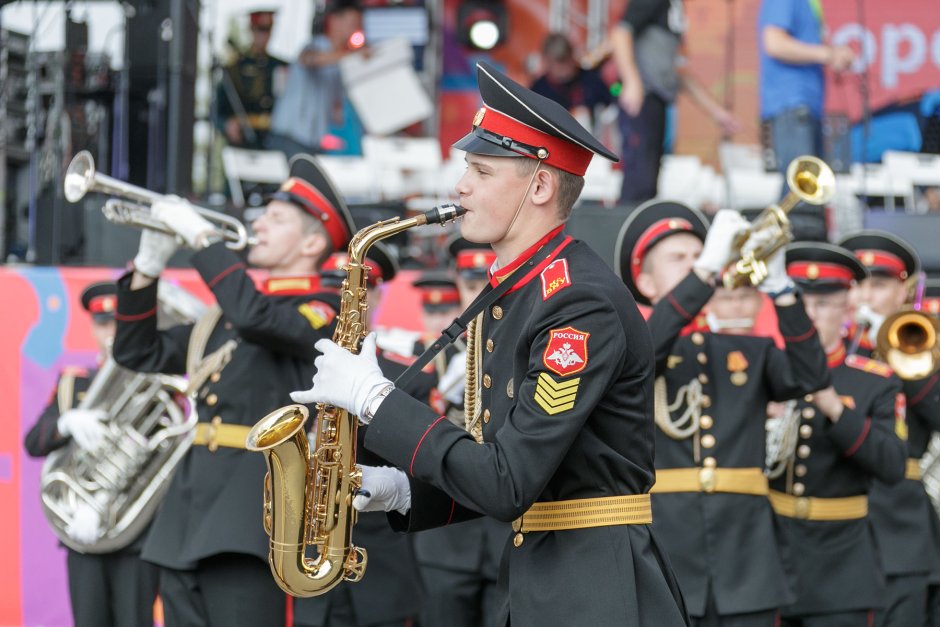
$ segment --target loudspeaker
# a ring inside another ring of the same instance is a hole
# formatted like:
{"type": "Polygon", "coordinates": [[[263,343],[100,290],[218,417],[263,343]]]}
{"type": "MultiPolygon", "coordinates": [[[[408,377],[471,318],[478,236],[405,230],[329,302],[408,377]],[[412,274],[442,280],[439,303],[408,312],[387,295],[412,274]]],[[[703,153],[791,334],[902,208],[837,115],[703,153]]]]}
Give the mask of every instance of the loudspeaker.
{"type": "Polygon", "coordinates": [[[636,206],[635,204],[623,205],[607,208],[602,205],[591,203],[583,203],[574,209],[566,225],[566,231],[575,238],[585,241],[613,270],[615,266],[614,255],[621,227],[636,206]]]}

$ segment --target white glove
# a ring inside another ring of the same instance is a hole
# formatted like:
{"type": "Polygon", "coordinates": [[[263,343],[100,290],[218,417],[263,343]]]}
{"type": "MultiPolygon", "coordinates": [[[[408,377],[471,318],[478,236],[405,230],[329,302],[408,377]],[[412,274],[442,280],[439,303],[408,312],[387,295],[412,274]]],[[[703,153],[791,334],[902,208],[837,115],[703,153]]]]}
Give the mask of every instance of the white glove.
{"type": "Polygon", "coordinates": [[[868,324],[868,334],[870,338],[876,338],[881,326],[885,322],[886,317],[873,311],[867,304],[862,304],[857,309],[855,316],[856,321],[860,324],[868,324]]]}
{"type": "Polygon", "coordinates": [[[771,295],[776,294],[795,284],[787,274],[785,259],[785,249],[781,248],[766,260],[767,270],[767,277],[758,285],[758,289],[762,292],[771,295]]]}
{"type": "Polygon", "coordinates": [[[445,399],[451,403],[458,405],[463,403],[464,399],[465,380],[466,370],[466,350],[454,355],[448,365],[446,372],[440,379],[437,387],[445,399]]]}
{"type": "Polygon", "coordinates": [[[378,365],[376,355],[376,336],[373,331],[364,339],[359,354],[354,354],[340,347],[331,340],[321,339],[314,346],[322,354],[314,361],[317,371],[312,380],[312,386],[310,390],[293,392],[289,395],[295,402],[304,404],[323,403],[344,409],[358,416],[365,425],[370,421],[363,416],[370,402],[384,388],[391,383],[382,373],[378,365]]]}
{"type": "Polygon", "coordinates": [[[62,414],[57,421],[57,429],[62,436],[70,436],[81,449],[92,450],[98,447],[104,439],[107,429],[105,425],[101,422],[108,414],[102,409],[71,409],[62,414]]]}
{"type": "Polygon", "coordinates": [[[170,196],[165,200],[156,201],[152,206],[152,216],[161,221],[180,236],[191,248],[198,248],[200,236],[217,230],[213,224],[198,214],[192,206],[184,200],[174,196],[170,196]]]}
{"type": "Polygon", "coordinates": [[[732,244],[735,237],[739,232],[748,228],[749,223],[738,211],[729,209],[723,209],[718,211],[708,230],[701,254],[694,264],[694,268],[710,273],[716,274],[722,271],[734,255],[732,244]]]}
{"type": "Polygon", "coordinates": [[[356,510],[364,512],[377,511],[397,511],[402,514],[406,514],[410,510],[411,504],[410,485],[406,474],[401,469],[385,466],[379,467],[361,466],[362,476],[361,493],[353,498],[353,505],[356,510]]]}
{"type": "Polygon", "coordinates": [[[91,544],[98,539],[100,528],[100,517],[96,511],[85,503],[79,503],[73,513],[71,522],[67,525],[65,530],[68,536],[80,543],[86,544],[91,544]]]}
{"type": "Polygon", "coordinates": [[[154,278],[158,277],[165,268],[168,261],[176,251],[178,247],[178,243],[175,237],[149,229],[144,229],[141,234],[138,253],[132,262],[135,270],[146,276],[154,278]]]}

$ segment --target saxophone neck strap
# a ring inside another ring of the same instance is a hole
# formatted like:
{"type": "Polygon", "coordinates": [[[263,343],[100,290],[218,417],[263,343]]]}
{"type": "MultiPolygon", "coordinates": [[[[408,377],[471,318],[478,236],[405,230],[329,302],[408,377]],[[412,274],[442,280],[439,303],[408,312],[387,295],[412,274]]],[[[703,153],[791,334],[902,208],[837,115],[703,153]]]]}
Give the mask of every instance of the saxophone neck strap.
{"type": "Polygon", "coordinates": [[[468,308],[443,331],[437,340],[428,347],[394,382],[397,388],[405,388],[420,371],[439,353],[462,336],[466,331],[470,321],[508,292],[528,275],[531,270],[541,264],[557,251],[558,245],[568,236],[562,231],[543,245],[534,255],[494,288],[490,282],[468,307],[468,308]]]}

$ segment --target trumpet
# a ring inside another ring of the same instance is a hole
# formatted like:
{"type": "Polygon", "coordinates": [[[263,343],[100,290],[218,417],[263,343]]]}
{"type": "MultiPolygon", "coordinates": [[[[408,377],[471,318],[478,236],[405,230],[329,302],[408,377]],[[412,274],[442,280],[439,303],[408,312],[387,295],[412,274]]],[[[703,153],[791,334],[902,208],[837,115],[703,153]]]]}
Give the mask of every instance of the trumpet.
{"type": "Polygon", "coordinates": [[[928,377],[940,367],[940,321],[930,315],[914,309],[908,309],[897,312],[884,320],[877,335],[876,345],[878,354],[903,380],[918,380],[928,377]]]}
{"type": "Polygon", "coordinates": [[[740,253],[740,257],[725,270],[722,276],[723,285],[729,289],[750,285],[756,286],[767,277],[766,260],[793,239],[788,213],[801,201],[814,205],[823,205],[831,199],[835,189],[835,177],[830,167],[822,160],[812,156],[804,155],[791,161],[787,169],[786,178],[790,191],[783,200],[764,209],[747,229],[738,234],[732,244],[733,248],[740,253]],[[746,249],[747,243],[753,240],[751,249],[746,249]]]}
{"type": "MultiPolygon", "coordinates": [[[[152,215],[150,205],[169,197],[113,178],[96,171],[94,159],[88,151],[84,150],[75,155],[67,168],[64,179],[64,195],[69,202],[76,203],[91,191],[118,197],[125,200],[109,199],[102,209],[105,218],[112,223],[156,231],[178,237],[176,233],[163,222],[152,215]]],[[[226,246],[233,250],[241,250],[255,242],[248,235],[246,227],[238,220],[225,214],[200,207],[194,207],[197,213],[215,225],[226,242],[226,246]]]]}

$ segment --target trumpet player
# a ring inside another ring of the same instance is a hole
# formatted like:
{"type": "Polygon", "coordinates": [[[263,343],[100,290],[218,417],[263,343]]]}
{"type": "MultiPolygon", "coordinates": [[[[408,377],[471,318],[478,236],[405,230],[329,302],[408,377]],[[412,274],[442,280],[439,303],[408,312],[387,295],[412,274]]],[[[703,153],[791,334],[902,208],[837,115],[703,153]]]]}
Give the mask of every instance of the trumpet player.
{"type": "Polygon", "coordinates": [[[317,271],[331,251],[346,247],[354,227],[344,204],[314,160],[303,156],[293,159],[289,178],[273,196],[253,226],[257,241],[248,252],[248,263],[267,272],[267,279],[257,288],[244,262],[224,245],[214,226],[183,201],[170,199],[153,204],[154,217],[169,227],[194,251],[190,259],[219,304],[197,323],[158,331],[155,318],[157,283],[168,259],[177,249],[177,238],[145,229],[132,270],[118,280],[117,329],[113,353],[117,361],[132,370],[189,374],[197,405],[198,421],[194,443],[181,461],[143,547],[142,558],[159,566],[166,627],[181,625],[237,626],[284,625],[287,600],[272,578],[267,561],[270,540],[257,520],[263,501],[264,459],[245,450],[245,438],[255,418],[273,410],[313,369],[316,341],[331,336],[339,306],[338,296],[321,288],[317,271]]]}
{"type": "MultiPolygon", "coordinates": [[[[876,481],[870,495],[870,513],[887,578],[887,600],[884,608],[876,613],[875,625],[896,626],[925,624],[927,600],[930,586],[940,585],[940,537],[936,517],[921,479],[919,460],[924,455],[933,432],[940,430],[940,378],[935,369],[931,375],[915,380],[900,372],[907,407],[906,420],[898,420],[896,427],[899,437],[907,441],[908,459],[905,480],[892,486],[876,481]]],[[[849,337],[860,347],[859,352],[883,359],[885,347],[877,345],[878,332],[889,316],[902,310],[910,299],[910,285],[919,274],[920,264],[917,254],[907,242],[888,232],[866,230],[846,237],[839,245],[852,251],[861,263],[868,268],[870,276],[857,286],[855,296],[858,317],[868,318],[870,329],[858,326],[851,329],[855,333],[864,333],[861,337],[849,337]]]]}
{"type": "MultiPolygon", "coordinates": [[[[134,627],[153,623],[153,607],[157,592],[158,570],[140,558],[142,538],[138,538],[128,547],[109,553],[82,553],[67,547],[67,568],[72,614],[76,627],[134,627]]],[[[95,449],[104,439],[105,427],[101,421],[107,415],[103,410],[77,408],[97,372],[92,369],[69,367],[64,369],[57,384],[55,395],[25,439],[25,449],[32,457],[44,457],[53,451],[70,443],[83,449],[95,449]]],[[[93,335],[99,352],[98,361],[103,363],[115,331],[116,288],[114,282],[100,282],[86,286],[81,295],[81,306],[91,317],[93,335]]],[[[66,533],[81,544],[94,542],[103,523],[94,509],[79,502],[66,533]]]]}
{"type": "Polygon", "coordinates": [[[482,61],[477,74],[484,106],[475,114],[470,132],[454,145],[466,153],[467,170],[455,187],[465,212],[460,233],[471,241],[491,244],[497,257],[489,283],[507,290],[477,316],[467,365],[473,403],[467,414],[480,420],[482,441],[423,403],[407,396],[386,379],[367,350],[356,356],[326,340],[317,344],[324,351],[312,389],[292,395],[297,402],[324,402],[346,409],[368,425],[364,446],[396,466],[362,469],[362,487],[370,494],[356,496],[354,506],[361,510],[385,510],[395,528],[415,531],[488,515],[503,522],[505,541],[495,624],[528,627],[547,625],[660,625],[670,627],[686,624],[680,591],[650,528],[648,487],[652,484],[652,346],[633,299],[600,257],[564,232],[565,223],[583,186],[583,176],[594,154],[617,159],[560,106],[520,86],[482,61]]]}
{"type": "Polygon", "coordinates": [[[774,303],[786,350],[778,349],[771,338],[710,332],[699,315],[713,294],[716,281],[733,257],[732,240],[748,223],[735,210],[720,210],[709,228],[702,214],[680,203],[656,200],[638,208],[625,223],[618,238],[616,260],[622,280],[639,301],[653,306],[648,322],[656,355],[656,481],[652,489],[654,527],[674,566],[694,625],[774,626],[779,609],[792,601],[781,552],[778,548],[766,477],[762,474],[765,460],[764,412],[768,401],[791,399],[827,386],[830,379],[824,354],[792,281],[787,277],[782,250],[766,261],[769,273],[759,287],[774,303]]]}
{"type": "Polygon", "coordinates": [[[798,400],[781,428],[795,431],[791,446],[779,454],[782,472],[771,480],[770,501],[780,523],[782,547],[788,547],[795,601],[783,609],[783,624],[789,627],[868,627],[873,619],[873,611],[885,602],[885,579],[868,515],[868,494],[874,479],[891,486],[904,478],[906,443],[896,434],[895,423],[904,421],[905,403],[900,381],[887,366],[858,355],[847,355],[842,330],[849,308],[848,288],[868,278],[866,269],[848,250],[822,243],[791,244],[786,253],[788,274],[802,290],[805,308],[825,349],[833,385],[798,400]]]}

